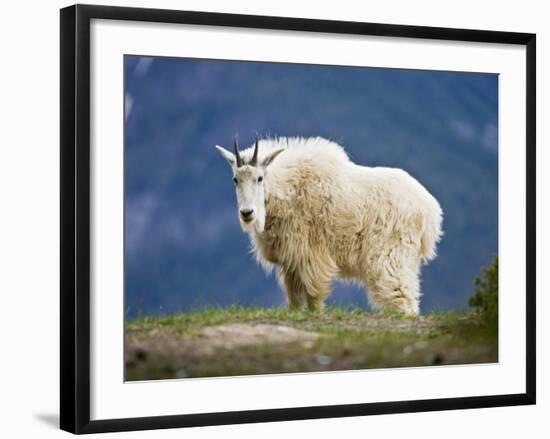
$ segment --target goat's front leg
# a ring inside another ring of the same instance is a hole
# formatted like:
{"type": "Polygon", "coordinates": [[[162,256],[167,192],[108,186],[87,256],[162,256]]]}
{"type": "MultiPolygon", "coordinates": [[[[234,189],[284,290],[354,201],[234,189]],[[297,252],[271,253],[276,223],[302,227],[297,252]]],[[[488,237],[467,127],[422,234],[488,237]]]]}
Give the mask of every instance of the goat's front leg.
{"type": "Polygon", "coordinates": [[[287,297],[288,306],[289,310],[298,310],[303,308],[306,301],[306,297],[307,293],[305,287],[300,278],[294,271],[279,270],[279,275],[287,297]]]}
{"type": "Polygon", "coordinates": [[[306,298],[308,309],[313,312],[317,312],[322,311],[326,297],[331,293],[333,279],[337,274],[337,268],[332,259],[325,257],[314,258],[315,263],[305,267],[301,270],[301,280],[305,287],[307,293],[306,298]]]}

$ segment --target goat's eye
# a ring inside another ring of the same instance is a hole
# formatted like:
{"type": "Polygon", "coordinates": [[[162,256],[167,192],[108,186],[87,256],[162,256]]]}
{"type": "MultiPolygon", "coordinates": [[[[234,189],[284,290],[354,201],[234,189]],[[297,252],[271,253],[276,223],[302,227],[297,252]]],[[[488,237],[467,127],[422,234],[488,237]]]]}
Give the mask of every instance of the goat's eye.
{"type": "Polygon", "coordinates": [[[238,183],[238,181],[236,177],[232,179],[234,180],[233,181],[235,184],[236,186],[238,183]]]}
{"type": "Polygon", "coordinates": [[[257,181],[260,182],[264,181],[263,180],[263,177],[261,176],[259,176],[257,181]]]}

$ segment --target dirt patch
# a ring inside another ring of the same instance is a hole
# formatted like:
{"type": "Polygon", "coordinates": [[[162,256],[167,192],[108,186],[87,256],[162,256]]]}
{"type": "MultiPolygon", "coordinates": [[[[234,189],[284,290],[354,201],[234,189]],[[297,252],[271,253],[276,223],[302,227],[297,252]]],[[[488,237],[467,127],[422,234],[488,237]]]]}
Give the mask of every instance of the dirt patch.
{"type": "Polygon", "coordinates": [[[316,340],[320,334],[301,330],[289,326],[269,324],[227,324],[204,328],[195,340],[200,343],[206,343],[215,348],[221,348],[230,349],[261,344],[281,344],[312,341],[316,340]]]}

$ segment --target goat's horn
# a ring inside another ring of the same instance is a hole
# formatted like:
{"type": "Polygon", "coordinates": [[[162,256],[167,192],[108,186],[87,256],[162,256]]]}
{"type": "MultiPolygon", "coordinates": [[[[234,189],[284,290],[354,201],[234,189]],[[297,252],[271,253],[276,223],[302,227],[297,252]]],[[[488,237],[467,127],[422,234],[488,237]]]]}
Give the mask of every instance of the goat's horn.
{"type": "Polygon", "coordinates": [[[243,166],[243,161],[240,155],[239,149],[237,141],[237,139],[235,136],[234,143],[234,147],[237,165],[237,167],[239,167],[243,166]]]}
{"type": "Polygon", "coordinates": [[[252,159],[250,162],[250,165],[253,166],[257,166],[258,153],[259,145],[258,138],[256,138],[256,140],[254,152],[252,159]]]}

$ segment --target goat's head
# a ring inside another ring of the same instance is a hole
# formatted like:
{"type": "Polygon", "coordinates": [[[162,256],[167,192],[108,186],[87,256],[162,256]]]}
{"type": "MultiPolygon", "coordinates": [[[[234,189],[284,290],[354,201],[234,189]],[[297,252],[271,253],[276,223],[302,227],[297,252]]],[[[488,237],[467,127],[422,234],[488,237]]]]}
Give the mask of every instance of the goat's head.
{"type": "Polygon", "coordinates": [[[241,156],[237,140],[235,138],[234,143],[234,154],[220,146],[216,145],[216,147],[232,168],[233,174],[233,181],[235,185],[238,207],[240,224],[244,231],[250,231],[255,230],[260,233],[264,231],[266,215],[265,202],[265,186],[264,179],[266,176],[266,169],[279,153],[285,149],[278,149],[259,159],[259,142],[257,138],[256,140],[252,157],[246,159],[241,156]]]}

